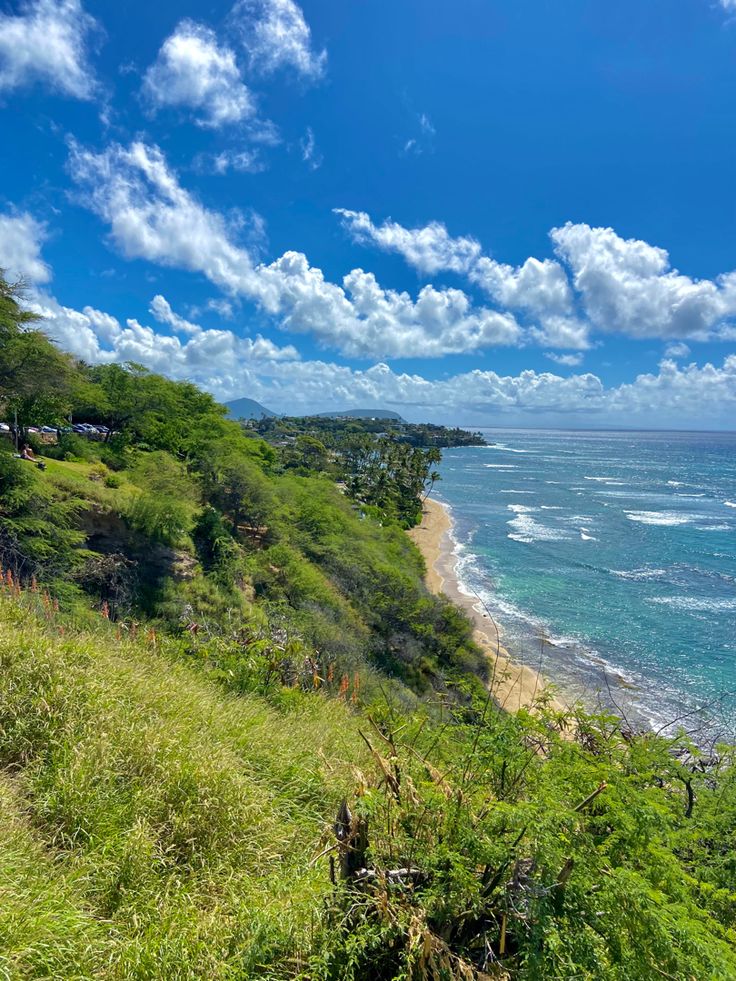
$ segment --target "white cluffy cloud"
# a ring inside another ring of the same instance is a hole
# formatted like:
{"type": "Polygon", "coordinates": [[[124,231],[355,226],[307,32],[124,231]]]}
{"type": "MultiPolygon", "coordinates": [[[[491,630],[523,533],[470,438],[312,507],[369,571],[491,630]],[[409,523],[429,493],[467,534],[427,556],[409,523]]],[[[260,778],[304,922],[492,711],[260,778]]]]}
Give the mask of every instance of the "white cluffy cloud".
{"type": "Polygon", "coordinates": [[[413,267],[422,274],[432,275],[445,270],[466,275],[476,264],[481,255],[481,244],[472,237],[452,238],[443,223],[432,222],[420,228],[408,229],[389,219],[380,226],[374,225],[367,213],[337,208],[333,211],[340,216],[345,226],[351,233],[355,241],[365,244],[374,244],[385,251],[398,253],[413,267]]]}
{"type": "Polygon", "coordinates": [[[581,365],[583,360],[583,353],[573,353],[563,354],[552,352],[545,352],[545,357],[562,366],[572,367],[581,365]]]}
{"type": "Polygon", "coordinates": [[[143,84],[144,96],[153,108],[172,107],[188,108],[194,111],[199,125],[215,128],[235,124],[255,116],[255,101],[243,81],[234,53],[230,48],[219,45],[214,31],[190,20],[183,20],[164,42],[154,63],[146,72],[143,84]]]}
{"type": "Polygon", "coordinates": [[[683,342],[677,342],[667,345],[665,352],[665,358],[670,359],[679,359],[688,357],[690,354],[690,349],[688,345],[683,342]]]}
{"type": "Polygon", "coordinates": [[[230,18],[241,36],[253,69],[263,74],[269,74],[281,68],[292,68],[305,78],[317,79],[324,74],[327,57],[326,50],[317,51],[312,48],[311,32],[300,7],[292,0],[238,0],[230,18]]]}
{"type": "Polygon", "coordinates": [[[414,300],[407,293],[381,288],[373,275],[357,268],[347,274],[340,285],[327,281],[320,269],[311,266],[304,254],[290,250],[270,264],[257,263],[250,251],[239,242],[240,216],[229,219],[205,206],[179,183],[159,149],[137,142],[126,148],[115,144],[98,155],[73,144],[70,163],[72,175],[84,192],[83,202],[109,224],[114,245],[128,258],[142,258],[164,265],[201,273],[227,294],[244,296],[256,303],[286,331],[312,334],[318,342],[352,356],[372,357],[439,356],[447,353],[479,350],[492,345],[521,343],[524,334],[512,314],[474,306],[462,290],[424,287],[414,300]]]}
{"type": "Polygon", "coordinates": [[[89,99],[93,96],[96,86],[93,72],[88,63],[87,52],[88,37],[96,27],[96,21],[84,11],[80,0],[30,0],[22,6],[19,15],[0,14],[0,90],[11,90],[38,81],[44,82],[63,94],[80,99],[89,99]]]}
{"type": "Polygon", "coordinates": [[[593,228],[586,224],[567,224],[550,232],[558,254],[570,268],[575,289],[579,293],[586,314],[596,328],[606,332],[620,332],[632,337],[703,338],[724,320],[736,313],[736,273],[721,275],[716,281],[692,279],[671,268],[668,253],[643,241],[621,238],[610,228],[593,228]]]}
{"type": "Polygon", "coordinates": [[[701,339],[720,333],[724,338],[731,335],[721,325],[736,314],[736,273],[724,273],[714,281],[693,279],[671,268],[668,252],[639,240],[621,238],[612,228],[594,228],[584,223],[568,223],[549,232],[558,259],[529,258],[517,268],[483,255],[480,244],[472,237],[452,237],[439,221],[412,230],[390,220],[376,226],[367,213],[336,209],[354,240],[399,254],[420,273],[452,272],[463,275],[493,298],[502,307],[522,311],[535,318],[540,326],[531,330],[539,343],[583,349],[589,346],[589,331],[616,332],[632,337],[686,338],[701,339]]]}
{"type": "Polygon", "coordinates": [[[13,282],[22,279],[29,283],[45,283],[51,279],[51,271],[41,256],[41,248],[46,236],[45,226],[28,213],[7,215],[0,215],[0,269],[4,271],[9,281],[13,282]]]}
{"type": "MultiPolygon", "coordinates": [[[[726,357],[720,367],[712,364],[680,366],[666,358],[656,374],[641,374],[631,382],[609,389],[592,372],[562,377],[551,372],[523,371],[516,375],[502,375],[492,370],[475,370],[439,380],[395,371],[382,362],[362,370],[323,361],[302,361],[293,346],[280,347],[264,337],[244,338],[229,330],[207,330],[178,314],[160,293],[151,300],[150,313],[172,333],[161,332],[128,317],[123,324],[114,316],[89,306],[80,311],[64,306],[38,288],[31,298],[31,306],[46,319],[46,329],[66,349],[91,362],[133,360],[175,378],[190,379],[224,399],[247,394],[281,411],[303,412],[363,405],[394,406],[413,418],[434,418],[439,420],[498,423],[508,420],[552,419],[574,424],[584,415],[586,423],[615,424],[727,425],[736,413],[736,353],[726,357]]],[[[0,219],[0,263],[15,255],[18,273],[41,284],[47,282],[51,274],[40,253],[45,231],[30,215],[10,215],[0,219]]]]}

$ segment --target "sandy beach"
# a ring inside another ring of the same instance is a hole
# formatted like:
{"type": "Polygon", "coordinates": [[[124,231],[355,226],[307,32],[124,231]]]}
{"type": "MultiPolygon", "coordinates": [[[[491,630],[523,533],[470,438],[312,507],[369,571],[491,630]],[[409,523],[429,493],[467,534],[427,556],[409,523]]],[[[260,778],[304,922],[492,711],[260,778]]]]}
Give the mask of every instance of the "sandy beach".
{"type": "MultiPolygon", "coordinates": [[[[478,599],[461,591],[455,573],[456,557],[453,552],[453,542],[451,537],[452,519],[446,507],[436,500],[427,499],[424,504],[422,524],[407,532],[423,554],[427,567],[426,580],[428,588],[435,593],[443,593],[465,611],[475,625],[475,639],[494,664],[492,685],[494,696],[499,705],[510,711],[517,711],[521,708],[530,708],[548,684],[547,680],[535,669],[514,659],[503,645],[494,623],[487,614],[476,608],[479,604],[478,599]]],[[[553,698],[553,704],[561,710],[565,707],[560,698],[553,698]]]]}

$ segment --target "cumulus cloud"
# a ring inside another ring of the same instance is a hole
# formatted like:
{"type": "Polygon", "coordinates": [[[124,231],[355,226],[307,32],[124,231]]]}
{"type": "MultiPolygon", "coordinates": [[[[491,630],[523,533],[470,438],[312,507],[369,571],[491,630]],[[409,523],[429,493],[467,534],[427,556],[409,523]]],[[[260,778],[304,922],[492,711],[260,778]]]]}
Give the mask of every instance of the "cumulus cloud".
{"type": "Polygon", "coordinates": [[[317,79],[323,75],[326,67],[327,54],[325,50],[317,51],[312,47],[311,32],[300,7],[292,0],[240,0],[234,7],[231,19],[240,34],[249,57],[252,68],[262,74],[270,74],[281,68],[291,68],[305,78],[317,79]]]}
{"type": "Polygon", "coordinates": [[[692,279],[670,268],[668,252],[640,240],[623,239],[610,228],[594,228],[586,224],[567,224],[550,232],[558,254],[571,269],[574,285],[580,296],[586,315],[597,329],[604,332],[619,332],[632,337],[689,338],[703,339],[725,319],[736,313],[736,280],[733,274],[720,277],[718,282],[692,279]]]}
{"type": "Polygon", "coordinates": [[[96,21],[84,11],[80,0],[29,0],[18,15],[0,14],[0,91],[8,91],[39,81],[68,96],[85,100],[93,97],[96,87],[94,75],[88,63],[87,48],[88,40],[96,25],[96,21]]]}
{"type": "Polygon", "coordinates": [[[690,349],[688,345],[683,342],[678,342],[667,345],[665,352],[665,358],[670,359],[679,359],[688,357],[690,354],[690,349]]]}
{"type": "Polygon", "coordinates": [[[539,343],[582,350],[590,346],[589,331],[615,332],[636,338],[686,338],[700,340],[716,335],[728,340],[733,330],[723,323],[736,314],[736,273],[723,274],[714,281],[693,279],[671,268],[667,251],[639,240],[620,238],[612,228],[595,228],[583,223],[568,223],[549,232],[558,259],[529,257],[521,266],[514,267],[482,254],[481,246],[473,237],[451,237],[442,223],[433,222],[418,228],[407,228],[390,219],[377,226],[367,213],[336,209],[344,225],[356,241],[399,254],[420,273],[451,272],[465,276],[503,308],[521,311],[536,320],[529,333],[539,343]]]}
{"type": "Polygon", "coordinates": [[[171,306],[164,296],[157,294],[153,298],[149,307],[149,311],[155,318],[158,322],[169,325],[177,332],[193,336],[201,333],[202,329],[199,325],[189,321],[174,312],[171,306]]]}
{"type": "Polygon", "coordinates": [[[481,244],[472,237],[452,238],[443,223],[432,222],[420,228],[408,229],[389,219],[380,226],[375,225],[367,213],[335,207],[334,213],[340,216],[343,225],[355,241],[362,244],[373,244],[386,251],[400,254],[406,262],[422,274],[433,275],[444,270],[466,274],[474,267],[481,255],[481,244]]]}
{"type": "Polygon", "coordinates": [[[242,337],[229,330],[207,330],[180,317],[163,296],[156,296],[151,304],[151,311],[157,319],[173,328],[174,334],[163,333],[130,317],[122,325],[116,317],[88,306],[79,311],[63,305],[52,296],[39,291],[30,298],[29,308],[44,318],[46,332],[65,349],[88,362],[134,361],[172,378],[192,380],[223,398],[231,391],[235,391],[258,369],[299,363],[299,354],[293,346],[280,347],[262,336],[242,337]],[[186,334],[183,341],[177,334],[186,334]]]}
{"type": "MultiPolygon", "coordinates": [[[[77,312],[40,293],[32,307],[47,318],[47,329],[64,347],[89,361],[133,360],[172,377],[193,380],[223,400],[247,394],[281,411],[302,412],[370,404],[398,407],[414,418],[439,418],[449,422],[471,418],[478,422],[551,417],[574,424],[583,416],[588,423],[613,424],[728,423],[736,409],[736,355],[727,356],[721,366],[692,364],[681,368],[672,360],[663,361],[657,374],[641,374],[631,382],[607,389],[595,374],[585,373],[562,377],[552,372],[521,371],[518,375],[503,375],[491,370],[475,370],[439,380],[408,373],[398,373],[382,362],[362,370],[319,360],[300,361],[294,348],[279,348],[265,338],[241,338],[230,331],[197,329],[184,342],[177,336],[161,334],[131,318],[122,325],[115,317],[90,307],[77,312]]],[[[162,296],[155,305],[164,323],[168,317],[177,329],[181,320],[162,296]]]]}
{"type": "Polygon", "coordinates": [[[219,44],[214,31],[191,20],[183,20],[164,42],[153,65],[145,73],[142,93],[152,108],[174,107],[192,109],[199,125],[215,128],[233,125],[255,116],[254,98],[244,83],[233,50],[219,44]]]}
{"type": "Polygon", "coordinates": [[[207,208],[182,186],[158,149],[138,142],[126,148],[115,144],[98,155],[73,144],[70,163],[72,175],[85,192],[82,201],[109,224],[114,245],[126,256],[199,272],[227,293],[249,298],[275,319],[283,330],[312,334],[318,342],[349,355],[365,357],[433,357],[448,353],[479,350],[493,345],[522,343],[523,333],[513,315],[475,306],[462,290],[424,287],[414,301],[407,293],[383,289],[372,274],[354,268],[339,285],[326,280],[321,270],[310,265],[304,254],[291,250],[269,264],[257,263],[250,251],[239,242],[240,225],[207,208]]]}
{"type": "Polygon", "coordinates": [[[41,248],[46,236],[46,227],[27,212],[17,214],[0,215],[0,269],[4,270],[10,281],[21,279],[29,283],[38,284],[48,282],[51,277],[51,271],[41,256],[41,248]]]}
{"type": "MultiPolygon", "coordinates": [[[[572,422],[584,415],[587,422],[657,424],[730,423],[736,410],[736,354],[728,355],[720,367],[712,364],[679,366],[673,359],[664,359],[657,374],[642,374],[629,383],[607,389],[595,374],[583,373],[562,377],[552,372],[521,371],[518,375],[502,375],[492,370],[475,370],[439,380],[393,370],[382,361],[364,370],[319,360],[302,361],[293,345],[281,347],[263,336],[243,337],[230,330],[208,330],[178,314],[162,294],[155,295],[149,312],[172,333],[161,332],[130,317],[123,323],[110,314],[87,305],[81,311],[65,306],[36,286],[28,305],[46,319],[46,329],[63,347],[89,362],[133,360],[172,377],[193,380],[223,399],[248,394],[280,410],[309,411],[364,404],[396,406],[417,417],[496,422],[500,419],[552,418],[572,422]]],[[[21,237],[27,267],[41,283],[52,275],[40,256],[44,227],[21,216],[0,223],[0,258],[21,237]]],[[[372,305],[383,300],[383,291],[363,272],[351,286],[356,302],[372,305]]],[[[317,274],[295,253],[283,262],[296,264],[289,274],[299,281],[317,274]]],[[[569,366],[579,355],[553,355],[569,366]]],[[[429,297],[441,312],[447,298],[429,297]]],[[[405,298],[400,301],[414,306],[423,301],[405,298]]]]}
{"type": "Polygon", "coordinates": [[[238,223],[206,208],[178,182],[158,148],[135,142],[128,148],[115,144],[98,155],[73,143],[71,147],[70,168],[73,179],[85,190],[83,202],[109,224],[113,243],[126,258],[141,258],[166,266],[202,273],[213,283],[228,292],[258,295],[259,282],[249,253],[233,242],[238,223]]]}
{"type": "Polygon", "coordinates": [[[572,353],[564,354],[552,352],[545,352],[545,357],[560,365],[571,367],[579,366],[583,360],[583,355],[580,353],[572,353]]]}
{"type": "Polygon", "coordinates": [[[565,272],[556,261],[530,258],[520,267],[513,267],[483,255],[480,243],[471,236],[452,237],[443,223],[435,221],[417,228],[407,228],[390,219],[376,226],[367,213],[338,208],[334,212],[339,215],[344,226],[356,241],[400,254],[418,272],[430,275],[447,271],[467,276],[502,306],[560,315],[569,314],[572,308],[572,296],[565,272]]]}

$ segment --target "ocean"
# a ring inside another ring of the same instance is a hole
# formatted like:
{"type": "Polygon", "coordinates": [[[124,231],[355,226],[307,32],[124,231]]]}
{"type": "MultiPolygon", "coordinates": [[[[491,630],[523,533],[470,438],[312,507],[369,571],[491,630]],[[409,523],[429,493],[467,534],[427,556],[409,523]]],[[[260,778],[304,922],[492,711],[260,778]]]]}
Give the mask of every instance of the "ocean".
{"type": "Polygon", "coordinates": [[[461,591],[478,595],[503,628],[504,642],[514,656],[540,670],[568,696],[623,713],[631,724],[669,732],[682,725],[696,738],[736,738],[736,433],[610,432],[507,430],[482,430],[490,446],[444,450],[435,497],[451,507],[461,591]]]}

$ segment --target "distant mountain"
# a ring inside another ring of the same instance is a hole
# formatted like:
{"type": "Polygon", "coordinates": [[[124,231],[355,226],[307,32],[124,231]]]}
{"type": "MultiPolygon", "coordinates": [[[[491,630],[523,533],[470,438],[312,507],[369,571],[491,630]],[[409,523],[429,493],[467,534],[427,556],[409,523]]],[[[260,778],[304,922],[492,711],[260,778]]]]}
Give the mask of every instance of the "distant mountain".
{"type": "Polygon", "coordinates": [[[397,413],[389,410],[379,409],[351,409],[342,411],[317,413],[317,417],[326,418],[334,418],[379,419],[383,419],[401,422],[407,422],[397,413]]]}
{"type": "Polygon", "coordinates": [[[275,417],[277,414],[254,400],[249,398],[244,397],[228,402],[224,403],[230,416],[237,420],[241,420],[260,419],[266,417],[275,417]]]}

